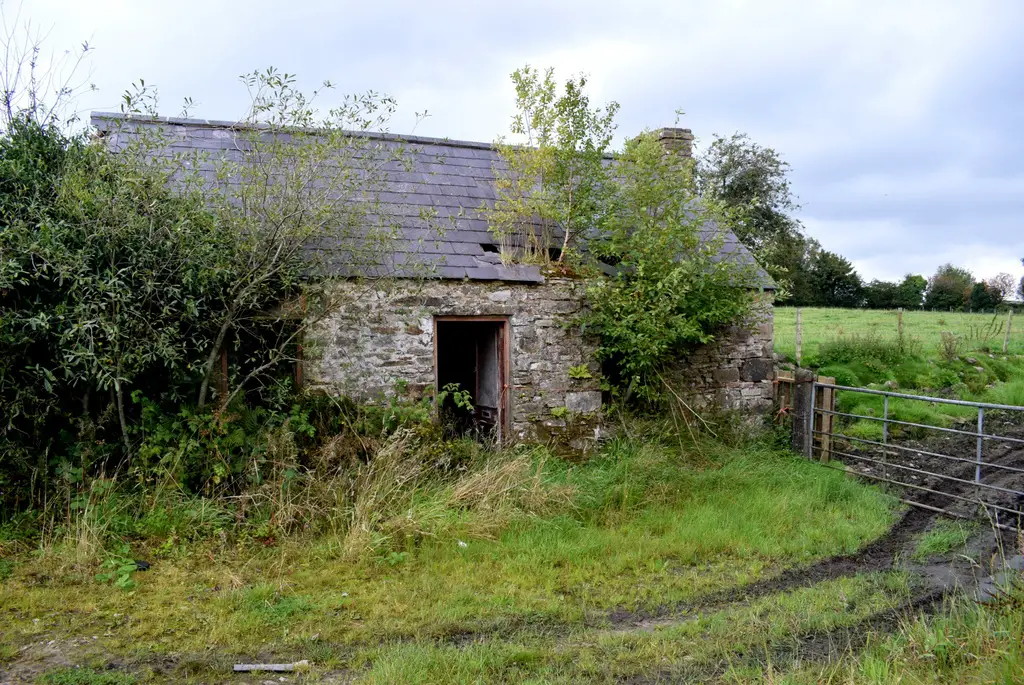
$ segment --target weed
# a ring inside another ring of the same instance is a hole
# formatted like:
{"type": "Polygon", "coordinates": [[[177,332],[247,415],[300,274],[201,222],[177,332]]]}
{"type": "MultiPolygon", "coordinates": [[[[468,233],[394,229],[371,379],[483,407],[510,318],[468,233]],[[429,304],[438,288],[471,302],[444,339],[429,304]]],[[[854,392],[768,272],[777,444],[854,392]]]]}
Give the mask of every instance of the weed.
{"type": "Polygon", "coordinates": [[[138,569],[136,561],[130,557],[130,547],[126,544],[120,544],[115,552],[109,553],[104,561],[100,564],[101,572],[94,575],[97,581],[103,583],[111,582],[117,587],[124,590],[129,590],[134,588],[136,584],[132,577],[138,569]]]}
{"type": "Polygon", "coordinates": [[[949,331],[942,331],[940,334],[940,341],[939,352],[941,357],[948,362],[952,362],[958,359],[962,352],[963,342],[961,337],[949,331]]]}
{"type": "Polygon", "coordinates": [[[885,339],[874,333],[855,333],[836,337],[830,340],[820,343],[817,358],[819,363],[826,364],[857,362],[869,363],[878,362],[890,366],[898,364],[908,357],[915,356],[920,350],[920,345],[915,339],[906,339],[902,341],[885,339]]]}
{"type": "Polygon", "coordinates": [[[585,363],[580,365],[571,366],[568,371],[569,378],[574,379],[589,379],[593,378],[589,368],[585,363]]]}
{"type": "Polygon", "coordinates": [[[981,395],[981,400],[992,403],[1016,406],[1024,406],[1024,378],[1014,380],[999,384],[987,389],[981,395]]]}

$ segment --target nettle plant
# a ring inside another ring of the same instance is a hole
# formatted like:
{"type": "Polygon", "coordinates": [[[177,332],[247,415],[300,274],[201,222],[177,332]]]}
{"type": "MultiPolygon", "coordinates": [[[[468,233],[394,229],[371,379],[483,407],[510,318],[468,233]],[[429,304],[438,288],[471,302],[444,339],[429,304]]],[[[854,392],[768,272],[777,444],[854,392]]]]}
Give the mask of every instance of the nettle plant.
{"type": "Polygon", "coordinates": [[[498,201],[489,216],[491,229],[509,249],[509,256],[555,255],[569,272],[586,277],[588,308],[578,323],[599,339],[598,358],[605,363],[606,385],[623,398],[658,404],[670,393],[662,369],[696,346],[711,342],[721,328],[742,318],[749,310],[753,266],[720,257],[724,230],[736,216],[711,196],[700,197],[694,181],[692,159],[668,152],[652,132],[639,135],[614,154],[611,149],[618,104],[591,107],[584,76],[567,81],[560,92],[550,68],[542,74],[528,66],[513,73],[518,111],[510,131],[523,145],[498,144],[505,167],[498,170],[498,201]],[[560,250],[554,237],[561,230],[560,250]]]}

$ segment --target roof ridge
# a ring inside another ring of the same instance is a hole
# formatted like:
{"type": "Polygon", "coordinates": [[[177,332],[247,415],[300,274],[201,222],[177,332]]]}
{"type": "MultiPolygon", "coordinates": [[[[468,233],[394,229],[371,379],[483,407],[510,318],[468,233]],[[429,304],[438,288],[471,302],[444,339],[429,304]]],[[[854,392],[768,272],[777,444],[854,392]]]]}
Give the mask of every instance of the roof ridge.
{"type": "MultiPolygon", "coordinates": [[[[94,111],[90,116],[90,120],[124,121],[205,128],[248,130],[270,129],[269,125],[206,119],[156,116],[94,111]]],[[[492,150],[497,151],[496,145],[491,143],[424,136],[371,131],[345,131],[349,134],[374,139],[418,144],[492,150]]],[[[315,132],[319,129],[309,127],[285,127],[285,130],[294,131],[315,132]]]]}

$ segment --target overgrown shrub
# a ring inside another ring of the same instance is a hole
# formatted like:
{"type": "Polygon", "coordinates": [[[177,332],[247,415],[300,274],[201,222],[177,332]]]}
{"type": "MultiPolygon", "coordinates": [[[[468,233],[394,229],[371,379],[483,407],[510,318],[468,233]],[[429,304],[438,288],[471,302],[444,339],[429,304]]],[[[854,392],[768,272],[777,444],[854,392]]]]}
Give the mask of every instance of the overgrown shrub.
{"type": "Polygon", "coordinates": [[[518,110],[511,131],[521,145],[499,145],[507,170],[498,176],[496,207],[488,213],[489,225],[509,259],[540,255],[542,262],[555,261],[560,270],[587,276],[587,312],[578,323],[599,340],[598,356],[607,369],[606,387],[623,399],[651,408],[671,396],[661,373],[669,362],[710,341],[725,325],[739,322],[750,307],[749,288],[754,282],[752,266],[735,259],[719,259],[723,238],[715,229],[733,221],[718,201],[698,195],[690,157],[669,152],[649,131],[628,142],[620,153],[610,155],[618,104],[593,107],[586,92],[586,78],[571,79],[559,90],[550,69],[542,74],[528,67],[514,72],[518,110]],[[551,241],[556,231],[562,231],[560,247],[551,241]]]}
{"type": "Polygon", "coordinates": [[[656,137],[645,134],[628,143],[617,163],[616,200],[599,237],[591,241],[590,248],[595,258],[616,266],[611,276],[601,273],[588,281],[588,311],[583,324],[599,336],[598,356],[610,370],[610,379],[618,389],[646,403],[657,403],[668,395],[662,371],[665,365],[699,345],[711,342],[724,326],[738,322],[750,309],[751,295],[744,288],[754,275],[748,267],[718,258],[721,241],[701,234],[703,229],[725,219],[709,202],[696,200],[688,166],[666,154],[656,137]]]}
{"type": "Polygon", "coordinates": [[[203,159],[175,152],[163,125],[149,118],[155,105],[145,88],[125,95],[125,117],[94,138],[68,135],[31,109],[9,119],[0,135],[0,407],[0,503],[6,513],[49,502],[61,473],[77,474],[82,481],[128,470],[143,481],[171,478],[191,492],[238,478],[246,437],[244,416],[235,422],[200,410],[212,396],[222,406],[237,398],[245,405],[279,412],[291,389],[286,379],[302,332],[339,304],[318,285],[329,268],[327,251],[309,250],[311,244],[331,244],[351,263],[379,265],[395,229],[374,199],[386,168],[401,161],[402,152],[350,131],[382,126],[394,104],[371,93],[349,99],[322,116],[294,86],[295,77],[271,69],[244,77],[253,99],[244,124],[234,132],[247,155],[203,159]],[[228,377],[215,382],[222,354],[231,351],[228,377]]]}

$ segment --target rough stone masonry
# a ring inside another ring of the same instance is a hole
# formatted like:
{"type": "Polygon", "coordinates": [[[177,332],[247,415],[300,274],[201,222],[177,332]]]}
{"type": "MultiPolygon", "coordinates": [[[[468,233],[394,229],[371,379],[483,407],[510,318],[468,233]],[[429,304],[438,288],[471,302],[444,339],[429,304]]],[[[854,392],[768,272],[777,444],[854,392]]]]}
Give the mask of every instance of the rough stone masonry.
{"type": "MultiPolygon", "coordinates": [[[[571,449],[586,450],[600,437],[601,394],[598,379],[600,368],[595,359],[596,340],[582,334],[574,321],[584,305],[584,284],[576,279],[548,277],[543,284],[471,281],[401,280],[382,286],[342,280],[335,284],[346,304],[315,332],[316,351],[307,363],[307,377],[313,386],[370,402],[401,390],[414,400],[435,390],[434,316],[506,316],[509,322],[511,371],[509,403],[510,437],[515,440],[553,441],[571,449]]],[[[699,348],[676,366],[673,375],[697,406],[716,406],[758,413],[770,409],[773,397],[772,312],[770,292],[759,295],[750,321],[727,329],[715,343],[699,348]]]]}
{"type": "Polygon", "coordinates": [[[314,333],[319,348],[305,369],[310,382],[327,390],[370,401],[395,392],[402,386],[413,400],[435,390],[434,316],[487,316],[508,317],[511,367],[509,405],[511,437],[516,440],[561,441],[573,449],[587,449],[599,437],[601,398],[598,382],[599,366],[594,357],[595,341],[581,334],[573,322],[583,306],[583,283],[575,279],[549,278],[542,284],[446,280],[396,281],[385,286],[368,286],[351,280],[336,283],[345,304],[314,333]]]}

